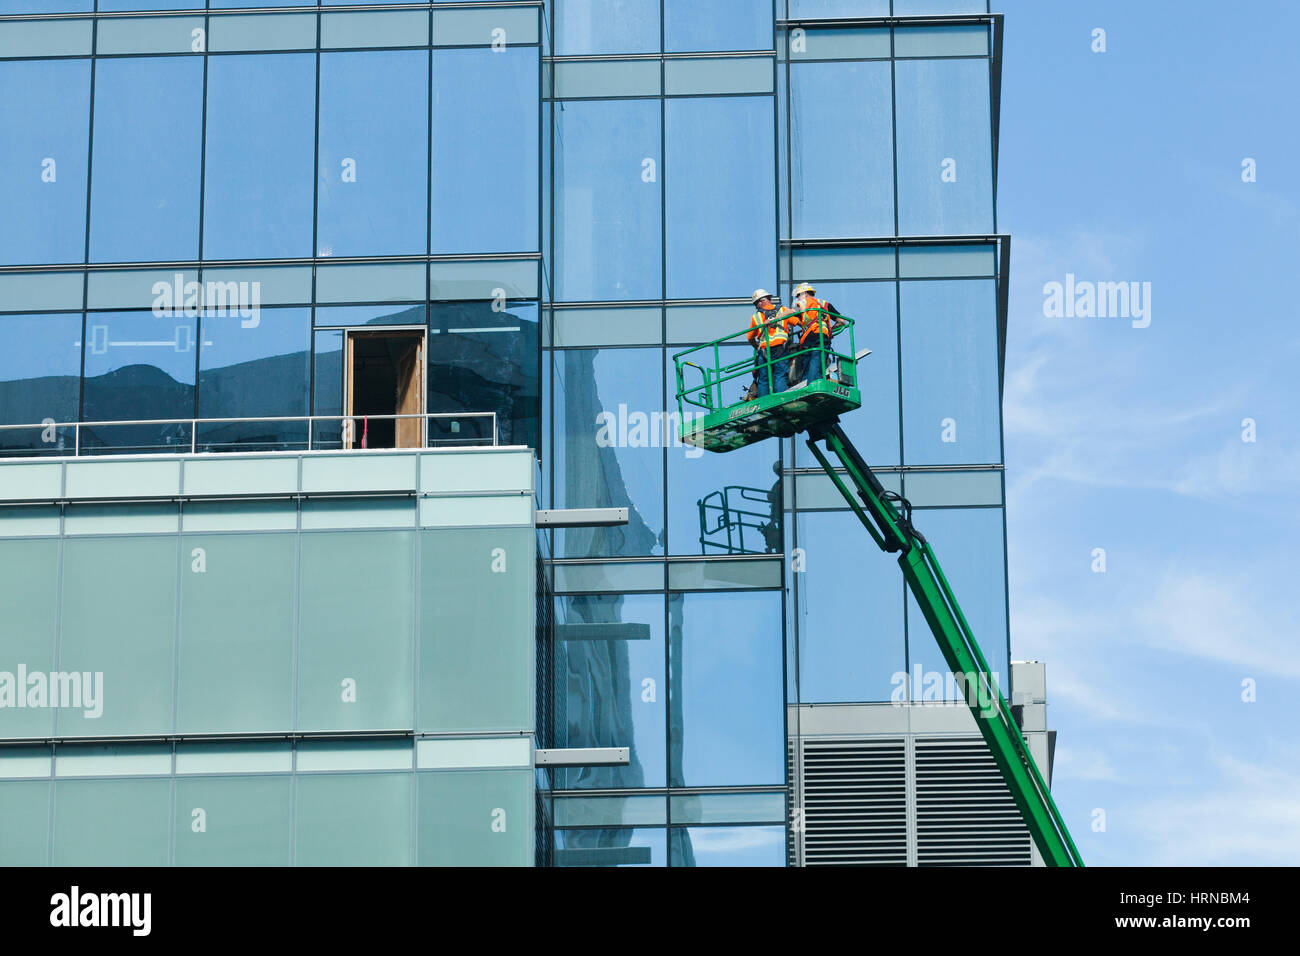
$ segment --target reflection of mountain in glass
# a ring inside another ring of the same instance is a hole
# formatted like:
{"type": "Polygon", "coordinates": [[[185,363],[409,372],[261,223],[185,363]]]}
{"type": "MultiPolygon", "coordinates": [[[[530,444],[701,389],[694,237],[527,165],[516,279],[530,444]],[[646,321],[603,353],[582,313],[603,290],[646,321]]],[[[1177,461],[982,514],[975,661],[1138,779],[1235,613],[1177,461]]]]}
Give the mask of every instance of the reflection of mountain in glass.
{"type": "MultiPolygon", "coordinates": [[[[0,422],[17,424],[40,422],[48,417],[61,422],[75,420],[79,391],[79,377],[74,375],[62,375],[4,381],[0,381],[0,422]]],[[[4,442],[4,432],[0,432],[0,443],[4,442]]]]}
{"type": "Polygon", "coordinates": [[[85,378],[84,411],[83,420],[97,421],[193,417],[194,386],[176,381],[171,375],[159,368],[148,364],[134,364],[115,369],[101,375],[85,378]]]}
{"type": "MultiPolygon", "coordinates": [[[[426,322],[425,305],[421,304],[394,313],[377,316],[368,320],[366,324],[377,325],[412,325],[417,326],[422,325],[426,322]]],[[[324,324],[333,324],[331,321],[324,324]]]]}
{"type": "MultiPolygon", "coordinates": [[[[152,364],[132,364],[84,380],[84,391],[78,376],[51,376],[0,382],[0,422],[76,421],[79,399],[83,404],[83,421],[291,417],[308,415],[312,353],[302,350],[202,370],[197,389],[152,364]]],[[[522,307],[512,312],[493,312],[489,303],[434,304],[428,344],[428,412],[497,412],[499,443],[537,447],[539,403],[538,377],[539,345],[535,308],[522,307]]],[[[195,445],[213,450],[268,450],[305,448],[307,429],[305,422],[200,423],[195,445]]],[[[189,426],[112,426],[83,430],[83,447],[111,447],[118,451],[158,451],[191,443],[189,426]]],[[[335,350],[317,354],[314,414],[339,415],[343,412],[343,351],[335,350]]],[[[0,448],[58,451],[58,447],[41,443],[39,431],[0,432],[0,448]]],[[[491,426],[465,419],[456,434],[437,434],[438,422],[431,426],[431,437],[455,440],[491,439],[491,426]]],[[[424,305],[367,320],[366,324],[408,324],[412,318],[423,319],[424,305]]],[[[318,423],[313,432],[323,439],[340,431],[337,423],[318,423]]]]}
{"type": "MultiPolygon", "coordinates": [[[[60,422],[76,420],[80,381],[78,376],[63,375],[5,381],[0,381],[0,422],[16,424],[34,423],[49,419],[60,422]]],[[[62,453],[61,449],[72,445],[73,437],[70,431],[59,433],[53,443],[42,442],[41,429],[17,429],[13,430],[0,430],[0,448],[10,453],[25,449],[44,449],[54,454],[62,453]]]]}

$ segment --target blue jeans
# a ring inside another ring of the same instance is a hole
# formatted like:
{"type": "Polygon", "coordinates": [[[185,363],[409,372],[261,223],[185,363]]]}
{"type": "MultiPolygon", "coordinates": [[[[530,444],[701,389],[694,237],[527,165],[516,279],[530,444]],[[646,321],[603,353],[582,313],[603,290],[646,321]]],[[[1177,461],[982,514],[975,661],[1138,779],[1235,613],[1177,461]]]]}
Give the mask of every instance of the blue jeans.
{"type": "Polygon", "coordinates": [[[787,348],[784,344],[757,349],[755,364],[757,371],[757,396],[761,397],[773,392],[780,392],[788,389],[789,362],[787,358],[787,348]],[[771,362],[770,370],[771,386],[769,387],[769,370],[767,362],[770,353],[771,362]]]}
{"type": "Polygon", "coordinates": [[[831,338],[821,333],[816,333],[808,336],[802,344],[798,346],[799,350],[812,349],[799,357],[803,367],[802,379],[808,383],[825,377],[827,360],[831,353],[831,338]]]}

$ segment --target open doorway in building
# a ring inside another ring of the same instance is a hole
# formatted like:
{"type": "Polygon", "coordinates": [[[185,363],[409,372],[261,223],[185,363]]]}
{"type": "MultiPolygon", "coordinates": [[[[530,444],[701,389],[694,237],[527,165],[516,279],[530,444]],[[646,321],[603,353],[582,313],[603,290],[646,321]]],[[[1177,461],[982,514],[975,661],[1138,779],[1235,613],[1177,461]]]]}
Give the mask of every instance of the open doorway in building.
{"type": "Polygon", "coordinates": [[[424,446],[424,420],[419,418],[396,419],[373,416],[422,415],[425,410],[425,332],[421,329],[393,330],[367,330],[348,330],[346,363],[347,371],[346,414],[352,419],[352,428],[344,433],[344,448],[363,448],[372,448],[415,448],[424,446]]]}

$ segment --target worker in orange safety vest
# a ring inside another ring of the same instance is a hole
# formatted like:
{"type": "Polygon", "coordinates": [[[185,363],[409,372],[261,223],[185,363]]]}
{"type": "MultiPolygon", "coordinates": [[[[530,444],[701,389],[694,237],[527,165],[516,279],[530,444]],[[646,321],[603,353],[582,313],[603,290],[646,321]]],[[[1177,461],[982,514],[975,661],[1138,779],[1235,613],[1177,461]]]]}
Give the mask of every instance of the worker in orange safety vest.
{"type": "Polygon", "coordinates": [[[788,387],[789,362],[787,358],[789,334],[785,318],[792,313],[785,309],[779,310],[766,290],[760,288],[753,292],[752,301],[756,310],[751,317],[749,330],[745,336],[756,350],[755,363],[757,387],[755,397],[761,397],[770,393],[785,391],[788,387]]]}
{"type": "Polygon", "coordinates": [[[804,281],[795,290],[794,310],[786,317],[785,322],[792,335],[798,330],[798,343],[788,348],[792,352],[813,350],[797,357],[804,369],[802,376],[803,382],[811,382],[826,376],[827,357],[831,354],[831,342],[836,331],[847,324],[840,318],[836,309],[830,302],[816,298],[814,286],[804,281]]]}

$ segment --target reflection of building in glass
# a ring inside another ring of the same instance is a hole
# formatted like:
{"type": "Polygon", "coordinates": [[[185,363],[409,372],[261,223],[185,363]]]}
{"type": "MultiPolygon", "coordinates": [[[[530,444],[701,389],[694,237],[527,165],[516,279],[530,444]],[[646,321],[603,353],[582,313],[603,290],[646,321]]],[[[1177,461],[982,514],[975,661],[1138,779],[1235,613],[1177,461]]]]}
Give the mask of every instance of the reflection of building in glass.
{"type": "MultiPolygon", "coordinates": [[[[265,853],[234,840],[228,862],[535,862],[562,865],[774,865],[813,860],[786,829],[803,789],[785,767],[821,706],[889,702],[897,673],[942,668],[889,560],[868,559],[842,503],[797,440],[704,455],[675,441],[673,354],[744,326],[755,286],[789,294],[803,280],[857,321],[867,405],[842,423],[885,482],[915,502],[995,670],[1009,674],[999,392],[1009,245],[994,219],[1001,20],[982,3],[848,1],[830,6],[786,0],[645,0],[612,20],[598,3],[424,5],[360,10],[288,7],[211,16],[215,52],[194,53],[178,12],[122,17],[82,0],[52,0],[26,25],[43,45],[0,59],[0,87],[24,91],[0,109],[0,166],[42,173],[0,179],[0,204],[19,227],[0,232],[0,427],[0,485],[0,617],[11,621],[0,655],[50,667],[79,647],[93,652],[106,616],[133,624],[111,638],[123,657],[150,662],[126,731],[141,738],[94,774],[0,774],[0,815],[31,822],[31,846],[0,845],[0,857],[75,863],[58,834],[46,841],[52,800],[64,825],[117,808],[143,862],[187,862],[190,848],[131,808],[171,811],[192,785],[144,759],[183,732],[287,734],[287,750],[242,750],[235,764],[270,768],[218,787],[263,836],[265,853]],[[153,287],[257,282],[255,315],[155,315],[153,287]],[[532,530],[535,509],[627,508],[627,524],[532,530]],[[537,749],[628,747],[628,764],[534,767],[537,749]],[[221,702],[212,688],[236,665],[262,690],[221,702]],[[368,850],[316,841],[337,819],[355,820],[368,850]],[[510,819],[497,843],[471,836],[485,807],[510,819]],[[124,456],[92,474],[71,454],[124,456]],[[293,735],[327,730],[343,736],[328,746],[293,735]],[[167,137],[152,136],[159,115],[177,118],[167,137]]],[[[27,712],[21,729],[0,709],[0,738],[54,739],[69,720],[27,712]]],[[[177,749],[207,768],[227,758],[177,749]]]]}

